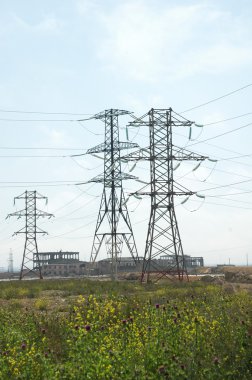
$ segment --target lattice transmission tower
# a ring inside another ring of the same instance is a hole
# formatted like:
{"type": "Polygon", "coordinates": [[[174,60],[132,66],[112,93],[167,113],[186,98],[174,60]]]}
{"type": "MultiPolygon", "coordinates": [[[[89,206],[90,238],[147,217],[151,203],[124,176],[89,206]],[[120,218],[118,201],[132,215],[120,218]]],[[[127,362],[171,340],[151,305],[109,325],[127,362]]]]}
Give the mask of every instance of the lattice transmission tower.
{"type": "Polygon", "coordinates": [[[10,249],[8,263],[8,270],[9,274],[13,274],[14,270],[13,261],[13,254],[12,249],[10,249]]]}
{"type": "Polygon", "coordinates": [[[93,242],[90,260],[93,264],[95,262],[104,240],[107,254],[111,261],[111,275],[112,279],[117,279],[117,268],[122,254],[123,242],[125,242],[129,252],[135,262],[138,260],[138,255],[134,236],[123,189],[123,180],[132,179],[137,179],[133,176],[122,172],[121,167],[121,150],[140,147],[136,143],[124,142],[119,142],[119,129],[118,118],[123,115],[127,115],[131,113],[125,110],[113,109],[109,109],[93,116],[94,119],[99,119],[105,123],[105,142],[90,149],[85,154],[91,154],[104,153],[104,173],[87,182],[103,183],[103,190],[93,242]]]}
{"type": "Polygon", "coordinates": [[[174,145],[172,136],[174,127],[191,127],[192,122],[175,113],[171,108],[168,109],[152,109],[145,115],[141,118],[133,120],[129,125],[134,126],[139,126],[144,125],[149,127],[149,138],[150,144],[148,147],[129,154],[123,157],[124,160],[131,161],[146,160],[150,161],[150,191],[138,191],[132,194],[139,195],[149,195],[151,198],[151,208],[143,264],[141,280],[149,282],[151,276],[157,280],[164,276],[175,275],[181,280],[187,275],[186,265],[175,211],[174,202],[174,196],[188,196],[196,194],[174,181],[173,172],[173,161],[193,160],[200,161],[205,160],[207,157],[199,155],[174,145]]]}
{"type": "Polygon", "coordinates": [[[10,214],[8,214],[7,218],[14,216],[18,218],[25,217],[25,227],[14,233],[14,235],[23,234],[25,235],[25,243],[24,248],[21,268],[20,275],[20,280],[31,273],[33,273],[41,279],[43,278],[42,275],[39,257],[38,252],[37,239],[37,235],[40,234],[44,235],[48,233],[44,231],[37,226],[37,219],[41,217],[43,218],[47,217],[50,218],[54,215],[37,209],[37,200],[41,200],[43,199],[47,201],[47,197],[40,194],[36,191],[26,191],[22,194],[14,198],[14,206],[16,201],[16,200],[25,199],[25,208],[10,214]]]}

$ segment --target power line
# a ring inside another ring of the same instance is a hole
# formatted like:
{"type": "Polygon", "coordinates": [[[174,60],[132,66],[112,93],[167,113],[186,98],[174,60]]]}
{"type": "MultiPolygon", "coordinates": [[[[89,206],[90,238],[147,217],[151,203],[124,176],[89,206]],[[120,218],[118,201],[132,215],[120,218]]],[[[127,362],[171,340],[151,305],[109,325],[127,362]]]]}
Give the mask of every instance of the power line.
{"type": "Polygon", "coordinates": [[[84,204],[78,207],[78,208],[73,210],[67,214],[66,214],[62,216],[56,218],[58,219],[63,219],[77,212],[85,207],[89,204],[93,202],[95,202],[93,201],[97,199],[96,198],[100,197],[98,196],[93,196],[93,199],[90,200],[84,204]]]}
{"type": "MultiPolygon", "coordinates": [[[[92,213],[86,215],[86,214],[80,217],[69,218],[68,221],[81,220],[85,219],[86,218],[90,218],[88,217],[93,216],[97,214],[97,211],[96,211],[92,213]]],[[[94,236],[92,235],[91,235],[92,237],[94,236]]]]}
{"type": "Polygon", "coordinates": [[[225,94],[219,97],[215,98],[211,100],[194,107],[187,109],[179,113],[182,114],[188,112],[192,110],[197,109],[204,106],[217,101],[224,98],[229,96],[233,94],[243,90],[251,86],[252,86],[252,83],[245,86],[239,88],[235,90],[225,94]]]}
{"type": "Polygon", "coordinates": [[[223,158],[218,161],[234,160],[232,159],[240,158],[251,157],[252,155],[252,154],[243,154],[245,155],[234,156],[236,157],[224,158],[223,158]]]}
{"type": "Polygon", "coordinates": [[[0,181],[0,184],[48,184],[63,183],[70,182],[74,184],[79,181],[71,180],[67,181],[61,180],[57,180],[55,181],[0,181]]]}
{"type": "MultiPolygon", "coordinates": [[[[217,161],[221,161],[223,160],[233,162],[241,165],[248,166],[252,166],[252,165],[235,161],[232,161],[233,158],[240,158],[252,156],[252,154],[247,154],[245,155],[233,150],[228,149],[214,144],[208,143],[206,141],[210,140],[208,139],[200,141],[190,144],[191,145],[187,145],[187,147],[201,143],[214,147],[221,150],[226,151],[237,154],[239,154],[239,157],[223,158],[218,158],[218,156],[213,156],[215,157],[219,160],[217,161]]],[[[175,135],[185,137],[185,136],[179,133],[175,132],[174,133],[175,135]]],[[[148,136],[141,133],[139,133],[139,135],[147,138],[148,136]]],[[[243,128],[244,126],[240,127],[238,128],[243,128]]],[[[233,131],[229,131],[228,133],[232,132],[233,131]]],[[[138,166],[139,168],[141,167],[139,166],[138,166]]]]}
{"type": "MultiPolygon", "coordinates": [[[[80,217],[71,218],[67,218],[67,221],[82,220],[88,218],[97,214],[96,210],[95,212],[88,214],[83,215],[80,217]]],[[[54,222],[54,223],[58,221],[61,223],[62,223],[62,220],[61,219],[65,219],[64,217],[60,217],[57,219],[60,219],[60,220],[55,219],[54,222]]]]}
{"type": "MultiPolygon", "coordinates": [[[[241,153],[227,148],[221,147],[217,145],[210,143],[204,142],[208,140],[201,141],[188,145],[185,146],[188,147],[192,145],[195,145],[201,142],[205,144],[216,148],[221,150],[237,154],[241,157],[246,156],[248,155],[244,155],[241,153]]],[[[184,135],[183,135],[180,133],[174,132],[175,135],[180,136],[184,138],[189,139],[184,135]]],[[[217,156],[213,156],[219,159],[217,160],[219,161],[223,158],[218,158],[217,156]]],[[[144,135],[142,133],[141,135],[146,137],[148,137],[144,135]]]]}
{"type": "MultiPolygon", "coordinates": [[[[199,182],[204,182],[212,185],[216,185],[217,186],[213,189],[221,187],[227,187],[232,188],[236,190],[238,190],[240,191],[239,195],[240,194],[248,192],[250,193],[251,191],[246,190],[237,188],[232,186],[233,184],[224,185],[220,185],[212,182],[207,181],[203,181],[199,179],[195,178],[189,178],[191,179],[187,179],[187,180],[199,182]]],[[[192,170],[177,178],[176,180],[178,180],[182,178],[191,173],[192,173],[192,170]]],[[[244,177],[249,179],[246,181],[242,181],[236,183],[240,183],[252,181],[252,178],[250,177],[244,177]]],[[[203,188],[202,190],[196,191],[198,193],[204,192],[205,191],[203,188]]],[[[209,190],[208,188],[207,190],[209,190]]]]}
{"type": "Polygon", "coordinates": [[[11,113],[28,114],[33,114],[50,115],[70,115],[83,116],[81,115],[88,116],[86,115],[92,116],[92,114],[88,113],[79,113],[61,112],[53,112],[35,111],[30,111],[12,110],[0,109],[0,112],[5,113],[11,113]]]}
{"type": "MultiPolygon", "coordinates": [[[[234,175],[239,177],[252,179],[252,177],[243,175],[238,173],[228,171],[215,168],[214,169],[203,165],[201,165],[201,167],[207,169],[219,172],[228,174],[230,175],[234,175]]],[[[186,173],[181,176],[178,177],[177,180],[182,178],[189,174],[190,174],[193,172],[193,168],[186,173]]],[[[147,171],[150,169],[144,167],[140,165],[137,165],[137,168],[141,170],[147,171]]],[[[221,158],[217,160],[219,161],[217,162],[222,161],[226,161],[230,159],[228,158],[221,158]]],[[[242,155],[238,157],[245,157],[252,156],[252,154],[250,155],[242,155]]],[[[206,180],[202,181],[205,182],[205,181],[206,180]]],[[[241,164],[243,164],[242,162],[241,164]]],[[[199,180],[200,182],[200,179],[199,180]]]]}
{"type": "MultiPolygon", "coordinates": [[[[74,183],[62,183],[58,184],[36,184],[36,187],[59,187],[72,186],[76,186],[76,184],[74,183]]],[[[1,189],[6,188],[25,188],[29,187],[29,188],[34,186],[34,184],[29,184],[31,185],[1,185],[0,187],[1,189]]]]}
{"type": "MultiPolygon", "coordinates": [[[[86,192],[88,191],[95,185],[93,184],[85,191],[79,189],[81,188],[77,187],[77,188],[80,192],[79,194],[66,203],[62,206],[61,206],[54,211],[54,213],[55,213],[62,209],[66,207],[70,204],[74,202],[75,200],[79,198],[83,195],[91,195],[86,192]]],[[[93,196],[92,194],[91,196],[93,196]]]]}
{"type": "Polygon", "coordinates": [[[90,221],[87,223],[81,226],[71,230],[67,231],[64,233],[57,235],[51,236],[48,238],[46,240],[55,238],[64,236],[68,234],[72,233],[85,227],[89,225],[91,224],[89,223],[94,223],[96,221],[94,220],[92,221],[90,222],[90,221]]]}
{"type": "Polygon", "coordinates": [[[203,123],[204,128],[206,126],[213,125],[221,123],[228,121],[234,120],[245,116],[252,115],[252,112],[248,112],[250,113],[247,113],[236,116],[225,119],[220,120],[208,123],[203,123]]]}
{"type": "Polygon", "coordinates": [[[241,195],[242,193],[242,195],[247,193],[251,193],[252,191],[252,190],[248,190],[250,191],[239,192],[241,193],[225,194],[221,194],[217,196],[218,195],[207,195],[207,197],[222,199],[224,196],[225,201],[229,201],[241,203],[248,204],[252,205],[252,202],[249,202],[235,199],[227,198],[225,197],[228,196],[241,195]]]}
{"type": "Polygon", "coordinates": [[[252,181],[252,177],[251,179],[246,180],[233,183],[225,185],[220,185],[216,187],[209,188],[207,189],[201,190],[198,192],[203,192],[211,190],[215,190],[216,189],[228,187],[239,184],[243,183],[247,183],[252,181]]]}
{"type": "MultiPolygon", "coordinates": [[[[205,144],[214,147],[221,150],[237,154],[239,154],[239,157],[236,158],[250,157],[249,156],[251,155],[249,154],[244,155],[236,151],[232,150],[222,147],[221,147],[217,145],[205,142],[203,143],[205,144]]],[[[252,167],[252,165],[250,164],[240,162],[236,161],[233,160],[234,157],[228,158],[223,158],[216,156],[212,156],[219,160],[220,161],[228,161],[241,165],[248,166],[252,167]]]]}
{"type": "Polygon", "coordinates": [[[188,252],[190,255],[200,254],[201,253],[205,254],[203,253],[219,252],[233,250],[237,249],[241,249],[249,247],[251,247],[250,243],[249,245],[236,247],[227,248],[223,248],[212,250],[191,252],[190,253],[188,252]]]}
{"type": "Polygon", "coordinates": [[[92,131],[82,124],[80,120],[77,120],[78,124],[84,129],[88,131],[90,133],[94,135],[99,136],[104,135],[101,133],[96,133],[92,131]]]}
{"type": "Polygon", "coordinates": [[[102,163],[94,167],[90,168],[84,166],[78,163],[80,162],[76,161],[76,158],[71,155],[66,157],[70,157],[75,164],[81,168],[89,171],[90,170],[94,170],[101,167],[102,166],[104,166],[104,163],[102,163]]]}
{"type": "Polygon", "coordinates": [[[80,240],[87,239],[93,237],[93,235],[85,235],[81,236],[65,236],[64,239],[71,240],[78,240],[76,239],[80,240]]]}
{"type": "MultiPolygon", "coordinates": [[[[1,117],[0,121],[15,122],[64,122],[77,123],[85,130],[93,135],[98,136],[102,135],[102,133],[98,133],[91,131],[88,127],[83,125],[81,122],[82,120],[56,119],[35,119],[37,120],[31,119],[2,119],[1,117]]],[[[46,128],[49,128],[49,126],[46,126],[46,128]]],[[[27,127],[26,125],[22,127],[27,127]]],[[[31,127],[31,125],[28,126],[31,127]]],[[[33,125],[32,127],[34,127],[33,125]]],[[[41,125],[40,126],[41,128],[41,125]]]]}
{"type": "Polygon", "coordinates": [[[0,158],[62,158],[71,157],[66,155],[61,156],[63,155],[0,155],[0,158]]]}
{"type": "Polygon", "coordinates": [[[246,124],[242,126],[236,128],[229,131],[224,132],[215,136],[208,138],[207,139],[198,141],[194,143],[188,145],[188,147],[196,145],[216,138],[221,137],[223,136],[234,132],[240,130],[249,126],[252,125],[252,121],[251,123],[246,124]]]}
{"type": "MultiPolygon", "coordinates": [[[[205,204],[214,205],[226,207],[240,209],[248,210],[252,210],[252,208],[245,207],[239,206],[231,205],[220,203],[210,202],[206,201],[205,204]]],[[[191,199],[192,202],[196,202],[198,203],[201,201],[191,199]]]]}
{"type": "Polygon", "coordinates": [[[84,148],[65,148],[47,147],[7,147],[3,146],[2,148],[0,145],[0,151],[1,149],[4,150],[73,150],[79,151],[87,150],[84,148]]]}
{"type": "MultiPolygon", "coordinates": [[[[239,158],[252,157],[252,154],[239,154],[239,156],[230,157],[226,158],[219,157],[217,156],[212,156],[216,158],[218,162],[223,161],[228,161],[242,165],[248,166],[252,166],[251,164],[244,163],[242,162],[234,161],[234,159],[239,158]]],[[[223,148],[220,147],[212,144],[206,144],[220,149],[222,150],[226,150],[230,152],[234,152],[234,151],[223,148]]]]}
{"type": "MultiPolygon", "coordinates": [[[[215,168],[213,170],[217,172],[223,173],[231,175],[249,179],[252,179],[252,177],[250,176],[248,176],[240,174],[233,172],[228,171],[215,168]]],[[[211,170],[211,168],[205,166],[201,166],[207,169],[211,170]]]]}
{"type": "Polygon", "coordinates": [[[79,121],[76,119],[22,119],[4,118],[0,118],[0,121],[9,122],[74,122],[79,121]]]}
{"type": "MultiPolygon", "coordinates": [[[[210,183],[207,180],[210,175],[212,175],[212,172],[216,171],[227,174],[234,175],[244,178],[247,178],[252,180],[252,177],[241,175],[234,173],[218,169],[214,168],[209,168],[205,166],[202,166],[202,168],[208,169],[210,170],[210,174],[208,174],[206,178],[203,180],[199,178],[197,178],[196,174],[194,179],[190,178],[191,179],[187,178],[187,180],[193,180],[206,183],[210,183]]],[[[176,177],[176,181],[180,180],[180,179],[184,178],[188,175],[194,173],[194,171],[192,168],[191,170],[186,172],[186,173],[182,175],[177,178],[176,177]]]]}
{"type": "MultiPolygon", "coordinates": [[[[233,175],[244,178],[252,179],[252,177],[250,176],[248,176],[225,170],[215,168],[211,168],[203,165],[201,165],[201,167],[207,169],[222,173],[229,174],[229,175],[233,175]]],[[[193,169],[191,170],[187,173],[186,174],[186,175],[192,173],[193,172],[195,171],[193,169]]],[[[185,175],[181,176],[184,177],[185,175]]],[[[205,182],[205,181],[206,180],[202,181],[205,182]]],[[[220,161],[222,160],[217,160],[220,161]]],[[[225,160],[224,158],[223,160],[225,160]]],[[[181,178],[180,176],[179,178],[181,178]]]]}
{"type": "Polygon", "coordinates": [[[77,199],[81,197],[82,195],[83,194],[79,194],[76,196],[68,202],[66,203],[62,206],[61,206],[54,211],[54,213],[55,213],[60,210],[66,207],[72,203],[77,199]]]}

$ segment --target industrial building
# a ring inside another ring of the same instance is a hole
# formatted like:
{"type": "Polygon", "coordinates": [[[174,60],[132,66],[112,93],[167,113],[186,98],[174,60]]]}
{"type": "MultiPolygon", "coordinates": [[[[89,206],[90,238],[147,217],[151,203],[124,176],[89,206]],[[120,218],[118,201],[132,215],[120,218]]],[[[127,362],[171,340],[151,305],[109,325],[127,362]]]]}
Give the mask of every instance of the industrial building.
{"type": "MultiPolygon", "coordinates": [[[[40,252],[38,257],[40,264],[43,277],[52,277],[54,276],[59,277],[76,276],[87,275],[87,262],[79,261],[79,252],[57,251],[59,252],[40,252]]],[[[34,262],[36,266],[38,260],[34,256],[34,262]]]]}
{"type": "MultiPolygon", "coordinates": [[[[143,263],[143,257],[140,257],[136,263],[132,257],[122,257],[118,260],[117,267],[117,272],[141,272],[143,263]]],[[[97,262],[92,266],[92,270],[90,274],[92,273],[96,275],[103,275],[111,273],[111,258],[107,258],[97,262]]],[[[150,269],[153,268],[153,272],[157,266],[166,268],[168,263],[171,268],[175,263],[176,258],[175,255],[164,255],[159,258],[151,260],[150,269]]],[[[184,255],[185,264],[188,271],[189,272],[196,268],[204,266],[204,261],[203,257],[192,257],[188,255],[184,255]]]]}
{"type": "MultiPolygon", "coordinates": [[[[65,277],[72,276],[70,277],[92,275],[96,276],[105,275],[111,275],[111,258],[106,258],[94,263],[79,261],[79,252],[73,252],[59,251],[57,252],[39,252],[39,259],[43,277],[65,277]]],[[[121,257],[117,263],[117,270],[119,273],[136,272],[142,272],[143,258],[141,256],[137,262],[131,257],[121,257]]],[[[157,265],[162,268],[163,267],[175,265],[175,261],[176,259],[174,255],[164,255],[159,258],[151,260],[151,268],[155,269],[157,265]]],[[[204,262],[203,257],[192,257],[188,255],[184,255],[186,266],[189,273],[195,268],[204,266],[204,262]]],[[[34,258],[35,266],[38,260],[34,258]]]]}

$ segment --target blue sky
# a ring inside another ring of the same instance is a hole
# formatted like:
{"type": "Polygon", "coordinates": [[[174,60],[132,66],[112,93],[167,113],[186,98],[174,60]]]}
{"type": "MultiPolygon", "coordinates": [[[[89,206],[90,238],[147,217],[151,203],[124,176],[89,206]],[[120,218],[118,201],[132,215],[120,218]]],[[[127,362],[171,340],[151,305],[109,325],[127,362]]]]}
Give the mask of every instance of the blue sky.
{"type": "MultiPolygon", "coordinates": [[[[9,251],[13,251],[14,265],[19,266],[22,256],[23,236],[12,238],[11,234],[23,226],[24,221],[12,219],[4,220],[7,214],[24,207],[21,201],[13,208],[13,198],[26,190],[37,190],[49,198],[48,205],[40,207],[55,214],[54,220],[40,222],[42,227],[49,232],[48,237],[41,237],[38,242],[39,250],[78,250],[83,261],[89,258],[102,187],[98,185],[74,186],[75,182],[86,181],[102,171],[102,161],[92,157],[70,158],[70,154],[79,153],[103,141],[104,126],[99,121],[80,123],[74,121],[81,115],[52,115],[16,113],[3,111],[34,111],[58,113],[93,114],[108,108],[127,109],[140,116],[152,108],[172,108],[179,113],[251,83],[252,51],[251,1],[194,1],[190,0],[122,1],[65,0],[19,1],[0,2],[0,115],[1,141],[0,145],[1,185],[0,267],[7,266],[9,251]],[[57,156],[55,157],[26,157],[35,156],[57,156]],[[60,186],[54,181],[63,181],[60,186]]],[[[188,130],[175,131],[175,143],[219,160],[216,166],[211,162],[206,162],[196,171],[192,171],[196,164],[185,163],[175,172],[179,182],[188,188],[206,195],[204,204],[195,196],[182,206],[177,199],[177,215],[185,253],[204,256],[206,264],[223,263],[246,263],[246,254],[252,264],[250,223],[252,214],[252,157],[239,157],[251,153],[251,125],[239,130],[214,139],[206,143],[199,142],[252,122],[252,114],[234,120],[205,126],[202,131],[198,128],[193,128],[192,137],[196,141],[188,141],[188,130]],[[224,186],[210,191],[205,189],[224,186]],[[247,182],[228,186],[241,181],[247,182]]],[[[252,112],[251,103],[252,85],[230,96],[182,115],[202,125],[252,112]]],[[[143,255],[149,211],[149,198],[139,202],[135,199],[129,202],[129,209],[140,255],[143,255]]],[[[130,137],[143,146],[147,145],[147,131],[141,128],[137,136],[134,130],[130,131],[130,137]]],[[[133,174],[148,180],[148,164],[139,164],[133,174]]],[[[139,184],[127,180],[125,191],[138,190],[139,184]]],[[[121,119],[121,140],[125,140],[125,119],[121,119]]]]}

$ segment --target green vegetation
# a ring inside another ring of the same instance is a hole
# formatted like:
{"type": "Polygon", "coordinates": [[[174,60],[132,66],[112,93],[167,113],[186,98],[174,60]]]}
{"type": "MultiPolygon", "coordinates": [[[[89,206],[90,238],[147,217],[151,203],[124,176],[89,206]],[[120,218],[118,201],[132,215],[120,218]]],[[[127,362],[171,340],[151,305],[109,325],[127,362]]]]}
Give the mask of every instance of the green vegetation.
{"type": "Polygon", "coordinates": [[[221,286],[199,283],[165,284],[142,286],[137,283],[78,280],[45,280],[0,283],[0,379],[39,379],[43,380],[82,379],[198,379],[252,379],[252,320],[252,297],[245,292],[228,294],[221,286]]]}

